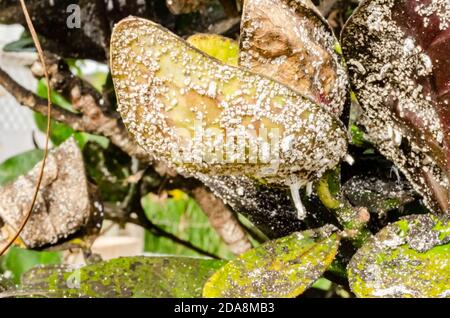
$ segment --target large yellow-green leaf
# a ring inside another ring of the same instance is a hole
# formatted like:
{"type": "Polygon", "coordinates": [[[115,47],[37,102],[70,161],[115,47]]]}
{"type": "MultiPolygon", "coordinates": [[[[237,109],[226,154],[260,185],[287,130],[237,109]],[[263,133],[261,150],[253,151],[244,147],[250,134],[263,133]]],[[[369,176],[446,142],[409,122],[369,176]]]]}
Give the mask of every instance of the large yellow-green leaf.
{"type": "Polygon", "coordinates": [[[197,34],[190,36],[186,41],[203,52],[213,57],[226,64],[234,66],[238,66],[239,50],[238,43],[232,39],[215,34],[197,34]]]}
{"type": "Polygon", "coordinates": [[[148,153],[177,167],[180,172],[194,174],[199,172],[215,175],[247,175],[264,181],[281,184],[291,183],[292,177],[301,185],[317,175],[336,165],[346,152],[346,135],[339,121],[332,115],[308,99],[275,81],[249,71],[223,64],[201,52],[159,25],[147,20],[132,17],[123,20],[115,26],[111,41],[111,66],[120,112],[125,124],[135,139],[148,153]]]}
{"type": "Polygon", "coordinates": [[[85,266],[79,269],[73,269],[61,267],[50,267],[36,268],[24,274],[22,281],[21,293],[42,294],[51,297],[200,297],[203,284],[212,273],[225,263],[219,260],[180,257],[137,257],[120,258],[85,266]]]}
{"type": "Polygon", "coordinates": [[[426,215],[411,215],[384,228],[366,243],[354,256],[349,264],[348,271],[349,282],[354,293],[360,297],[450,297],[450,216],[440,217],[428,214],[426,215]]]}
{"type": "Polygon", "coordinates": [[[216,272],[206,283],[203,290],[203,297],[294,297],[299,295],[318,279],[333,261],[339,245],[339,237],[337,233],[332,233],[336,228],[327,226],[317,230],[309,230],[302,232],[296,232],[285,237],[268,242],[243,254],[230,262],[216,272]]]}

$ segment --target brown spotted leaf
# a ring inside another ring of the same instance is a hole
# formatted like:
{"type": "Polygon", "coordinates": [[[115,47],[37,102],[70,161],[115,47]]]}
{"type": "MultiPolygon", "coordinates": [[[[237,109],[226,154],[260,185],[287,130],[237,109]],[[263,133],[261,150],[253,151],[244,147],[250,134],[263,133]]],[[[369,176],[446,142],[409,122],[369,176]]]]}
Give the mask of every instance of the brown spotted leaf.
{"type": "Polygon", "coordinates": [[[241,26],[240,49],[240,65],[247,67],[253,71],[273,78],[317,102],[333,113],[339,116],[343,109],[347,94],[347,88],[348,84],[346,71],[341,58],[335,50],[339,45],[330,27],[314,6],[309,0],[248,0],[244,2],[241,26]]]}
{"type": "Polygon", "coordinates": [[[224,64],[206,55],[159,25],[147,20],[132,17],[123,20],[114,27],[111,43],[111,66],[120,112],[125,124],[138,143],[149,153],[177,168],[180,173],[194,174],[199,172],[214,175],[247,175],[270,183],[287,184],[294,179],[301,185],[337,164],[346,153],[346,135],[337,119],[307,98],[271,79],[246,70],[224,64]]]}
{"type": "Polygon", "coordinates": [[[447,0],[367,0],[362,3],[347,23],[342,34],[343,52],[349,67],[350,79],[359,101],[364,111],[361,121],[365,126],[371,139],[382,153],[396,164],[406,176],[418,192],[422,194],[428,207],[435,211],[448,211],[450,194],[449,179],[450,156],[449,147],[450,57],[450,37],[449,8],[447,0]]]}
{"type": "MultiPolygon", "coordinates": [[[[20,236],[26,247],[35,248],[55,244],[76,232],[83,230],[98,229],[101,225],[102,214],[99,210],[100,205],[94,199],[88,188],[81,151],[74,139],[70,139],[51,151],[48,156],[41,185],[32,214],[20,236]]],[[[36,186],[37,179],[42,162],[40,162],[26,174],[0,188],[0,222],[3,226],[0,230],[0,241],[2,245],[17,230],[29,208],[36,186]]]]}
{"type": "Polygon", "coordinates": [[[332,226],[326,226],[320,229],[293,233],[288,236],[268,242],[241,255],[228,263],[216,272],[206,283],[203,290],[203,297],[228,297],[239,298],[246,297],[250,298],[257,297],[295,297],[301,294],[323,274],[335,257],[339,244],[339,237],[332,226]]]}
{"type": "Polygon", "coordinates": [[[430,214],[425,215],[412,215],[404,218],[384,228],[367,242],[353,257],[348,267],[348,275],[351,289],[359,297],[450,297],[450,220],[448,215],[438,217],[430,214]]]}

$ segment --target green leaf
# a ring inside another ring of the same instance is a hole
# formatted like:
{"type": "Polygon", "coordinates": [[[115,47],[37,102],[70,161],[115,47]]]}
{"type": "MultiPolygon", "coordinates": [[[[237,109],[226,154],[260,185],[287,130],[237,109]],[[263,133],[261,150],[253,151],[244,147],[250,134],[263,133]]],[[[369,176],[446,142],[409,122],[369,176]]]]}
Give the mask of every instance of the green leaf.
{"type": "Polygon", "coordinates": [[[196,34],[189,37],[186,41],[198,49],[211,56],[229,65],[236,66],[238,65],[239,53],[239,47],[237,42],[232,39],[227,38],[220,35],[214,34],[196,34]]]}
{"type": "Polygon", "coordinates": [[[71,270],[60,268],[36,268],[23,276],[23,290],[51,292],[49,296],[64,297],[182,297],[200,297],[203,284],[212,273],[225,263],[224,261],[207,259],[175,257],[130,257],[115,259],[86,266],[79,269],[71,270]]]}
{"type": "Polygon", "coordinates": [[[6,160],[0,164],[0,185],[4,184],[15,179],[17,177],[26,173],[33,167],[42,159],[43,155],[43,151],[39,149],[35,149],[17,155],[10,158],[6,160]]]}
{"type": "MultiPolygon", "coordinates": [[[[174,198],[160,198],[153,194],[150,194],[142,198],[141,202],[148,218],[155,224],[161,228],[213,254],[229,259],[233,257],[226,244],[221,239],[216,232],[211,226],[208,219],[196,202],[186,194],[179,190],[175,190],[170,192],[174,198]]],[[[172,240],[146,232],[145,241],[145,250],[152,253],[169,254],[188,256],[199,256],[198,253],[179,244],[174,243],[172,240]]]]}
{"type": "Polygon", "coordinates": [[[9,249],[7,253],[2,260],[1,268],[5,271],[10,271],[12,275],[11,278],[15,283],[19,283],[21,278],[22,274],[34,267],[38,265],[53,264],[58,264],[62,261],[59,252],[41,252],[18,248],[13,246],[9,249]]]}
{"type": "Polygon", "coordinates": [[[450,220],[449,216],[442,216],[438,217],[430,214],[424,215],[410,215],[384,228],[366,243],[353,257],[348,267],[348,275],[351,289],[359,297],[450,297],[450,220]]]}
{"type": "Polygon", "coordinates": [[[309,230],[302,232],[297,232],[285,237],[268,242],[241,255],[227,264],[214,274],[205,284],[203,292],[203,297],[295,297],[301,294],[315,282],[321,276],[331,263],[336,255],[339,244],[339,237],[336,233],[330,234],[330,226],[315,230],[309,230]]]}
{"type": "Polygon", "coordinates": [[[3,49],[4,52],[36,52],[36,50],[33,41],[31,37],[24,37],[17,40],[9,43],[4,46],[3,49]]]}
{"type": "MultiPolygon", "coordinates": [[[[94,141],[101,145],[104,148],[108,147],[109,140],[105,137],[82,132],[77,132],[67,125],[51,119],[51,130],[50,139],[56,147],[73,135],[82,150],[88,141],[94,141]]],[[[72,105],[63,96],[52,90],[51,93],[51,99],[53,103],[67,110],[72,110],[72,105]]],[[[45,133],[47,126],[47,116],[40,113],[34,113],[35,123],[39,130],[45,133]]],[[[38,83],[37,90],[37,95],[43,98],[47,98],[47,88],[45,80],[41,79],[38,83]]]]}
{"type": "MultiPolygon", "coordinates": [[[[51,120],[51,129],[50,138],[53,144],[57,146],[62,143],[66,140],[73,135],[74,131],[72,128],[62,123],[60,123],[54,120],[51,120]]],[[[52,103],[61,107],[68,110],[72,110],[72,107],[69,101],[68,101],[61,95],[52,90],[51,93],[51,99],[52,103]]],[[[45,132],[47,127],[47,116],[40,113],[34,113],[34,117],[36,125],[40,131],[45,132]]],[[[38,80],[37,91],[37,95],[43,98],[47,98],[47,86],[44,79],[38,80]]]]}

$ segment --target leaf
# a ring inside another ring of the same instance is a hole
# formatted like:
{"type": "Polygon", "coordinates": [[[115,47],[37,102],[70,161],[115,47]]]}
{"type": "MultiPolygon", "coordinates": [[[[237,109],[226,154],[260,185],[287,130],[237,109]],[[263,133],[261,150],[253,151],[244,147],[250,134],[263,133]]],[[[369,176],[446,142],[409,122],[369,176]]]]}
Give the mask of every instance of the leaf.
{"type": "Polygon", "coordinates": [[[342,113],[346,99],[348,83],[346,70],[341,57],[336,49],[339,45],[337,40],[334,36],[331,28],[312,3],[308,0],[289,1],[281,0],[269,0],[265,1],[253,0],[246,0],[243,5],[240,42],[240,65],[248,68],[255,72],[275,79],[322,105],[328,110],[338,116],[342,113]]]}
{"type": "Polygon", "coordinates": [[[241,255],[228,263],[214,274],[206,283],[203,290],[203,297],[294,297],[300,295],[318,279],[332,262],[337,252],[339,244],[339,236],[335,233],[330,233],[330,230],[334,231],[333,227],[326,226],[318,230],[309,230],[302,232],[297,232],[285,237],[268,242],[241,255]]]}
{"type": "Polygon", "coordinates": [[[413,185],[416,191],[422,194],[428,207],[434,211],[448,211],[450,195],[449,177],[450,173],[449,131],[450,73],[450,25],[448,21],[448,0],[438,0],[430,2],[418,1],[371,0],[363,2],[346,24],[342,33],[342,48],[349,70],[351,83],[363,110],[360,120],[365,127],[370,141],[374,143],[380,152],[396,164],[413,185]]]}
{"type": "Polygon", "coordinates": [[[3,51],[6,52],[36,52],[36,50],[33,43],[33,39],[31,37],[27,36],[28,37],[23,37],[18,40],[9,43],[5,45],[4,44],[3,51]]]}
{"type": "MultiPolygon", "coordinates": [[[[141,201],[147,217],[152,223],[184,240],[188,241],[198,247],[222,258],[231,259],[233,255],[225,244],[211,226],[208,219],[204,213],[194,200],[190,198],[183,192],[177,190],[174,194],[180,198],[168,198],[163,194],[159,196],[152,194],[143,197],[141,201]]],[[[183,256],[199,256],[199,254],[191,250],[176,243],[169,239],[146,232],[145,241],[145,251],[153,253],[178,255],[183,256]]]]}
{"type": "Polygon", "coordinates": [[[190,36],[186,41],[203,52],[213,57],[226,64],[233,66],[238,66],[239,51],[239,47],[236,41],[216,34],[197,34],[190,36]]]}
{"type": "Polygon", "coordinates": [[[57,264],[61,263],[61,258],[59,252],[41,252],[29,250],[19,248],[12,246],[8,251],[6,255],[2,258],[1,267],[4,271],[10,271],[12,275],[12,279],[16,284],[19,283],[23,273],[38,265],[57,264]]]}
{"type": "MultiPolygon", "coordinates": [[[[297,217],[297,213],[290,199],[288,191],[279,187],[275,189],[247,177],[221,176],[210,176],[202,174],[197,174],[196,177],[213,190],[215,194],[222,198],[231,206],[233,210],[248,216],[252,221],[265,231],[264,233],[269,234],[273,237],[281,237],[299,229],[301,222],[297,217]]],[[[234,66],[238,65],[239,51],[237,43],[228,38],[213,34],[197,34],[188,38],[187,42],[209,55],[229,65],[234,66]]]]}
{"type": "MultiPolygon", "coordinates": [[[[50,151],[48,155],[40,188],[32,214],[27,224],[21,233],[20,238],[28,248],[37,248],[56,243],[79,231],[94,232],[101,226],[102,215],[100,202],[94,198],[94,193],[88,187],[81,152],[74,139],[70,139],[57,148],[50,151]]],[[[0,188],[0,217],[2,221],[0,231],[0,242],[8,238],[10,232],[15,232],[27,212],[34,194],[42,162],[40,162],[26,174],[21,176],[11,183],[5,185],[0,188]]]]}
{"type": "MultiPolygon", "coordinates": [[[[50,138],[53,144],[57,146],[66,141],[69,137],[73,136],[82,149],[88,141],[95,141],[105,148],[107,147],[109,140],[105,137],[82,132],[77,132],[67,125],[51,119],[50,138]]],[[[53,90],[51,90],[51,102],[65,109],[72,111],[73,109],[71,104],[64,97],[53,90]]],[[[39,130],[45,133],[47,128],[47,116],[36,112],[34,114],[35,123],[39,130]]],[[[37,95],[43,98],[47,98],[47,87],[44,79],[38,80],[37,95]]]]}
{"type": "Polygon", "coordinates": [[[93,179],[98,187],[102,200],[108,202],[120,202],[124,200],[130,191],[130,184],[127,180],[128,177],[132,175],[131,165],[132,166],[131,158],[111,143],[106,149],[96,142],[88,142],[83,149],[83,157],[89,177],[93,179]]]}
{"type": "Polygon", "coordinates": [[[348,275],[351,289],[359,297],[450,297],[450,220],[448,216],[438,217],[431,214],[424,215],[411,215],[385,227],[364,245],[353,257],[348,267],[348,275]]]}
{"type": "MultiPolygon", "coordinates": [[[[74,134],[74,130],[70,127],[65,124],[58,122],[54,120],[51,120],[50,137],[51,142],[56,146],[61,144],[74,134]]],[[[47,122],[47,116],[34,112],[34,118],[36,125],[41,132],[46,132],[47,122]]]]}
{"type": "Polygon", "coordinates": [[[357,175],[347,180],[343,186],[343,191],[345,195],[352,204],[354,206],[366,207],[371,213],[383,214],[391,210],[401,208],[415,199],[414,194],[408,183],[397,180],[387,179],[380,177],[371,176],[368,174],[363,175],[357,175]]]}
{"type": "Polygon", "coordinates": [[[35,149],[19,154],[10,158],[6,160],[0,164],[0,185],[2,185],[13,180],[19,176],[27,172],[40,161],[43,157],[43,151],[39,149],[35,149]]]}
{"type": "Polygon", "coordinates": [[[247,175],[265,182],[281,184],[291,183],[290,176],[294,175],[300,186],[311,178],[336,165],[346,152],[346,135],[339,121],[314,103],[286,87],[270,79],[245,70],[225,65],[205,55],[162,27],[147,20],[132,17],[123,20],[114,27],[111,43],[111,60],[112,74],[118,99],[119,110],[125,124],[138,143],[149,153],[188,174],[205,173],[216,175],[247,175]],[[242,145],[236,152],[232,150],[238,146],[234,136],[243,130],[248,130],[253,142],[262,139],[268,129],[275,145],[271,148],[268,142],[261,144],[261,149],[272,148],[273,157],[268,150],[262,156],[257,155],[257,147],[242,145]],[[228,132],[228,146],[226,151],[223,137],[228,132]],[[196,142],[205,131],[205,142],[196,142]],[[261,138],[251,137],[258,130],[261,138]],[[200,136],[194,137],[200,129],[200,136]],[[223,156],[227,152],[227,162],[223,156]]]}
{"type": "Polygon", "coordinates": [[[79,269],[57,268],[36,268],[25,274],[22,280],[22,290],[50,292],[49,296],[58,297],[160,297],[173,297],[177,298],[192,297],[200,297],[203,284],[210,275],[225,263],[219,260],[179,257],[148,257],[138,256],[134,257],[121,258],[86,266],[79,269]]]}

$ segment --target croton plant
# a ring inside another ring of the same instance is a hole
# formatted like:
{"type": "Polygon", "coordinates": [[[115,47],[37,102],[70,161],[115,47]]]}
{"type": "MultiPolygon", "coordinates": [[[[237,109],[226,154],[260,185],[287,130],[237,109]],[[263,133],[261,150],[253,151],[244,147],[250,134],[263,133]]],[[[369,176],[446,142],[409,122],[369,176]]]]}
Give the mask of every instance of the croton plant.
{"type": "Polygon", "coordinates": [[[224,297],[298,296],[332,266],[342,239],[350,240],[358,249],[347,266],[347,274],[352,291],[359,296],[421,296],[448,297],[450,289],[449,185],[450,17],[450,3],[446,0],[364,0],[343,27],[340,44],[323,18],[309,1],[267,0],[248,0],[244,2],[239,48],[232,41],[213,35],[195,36],[185,41],[152,21],[131,17],[115,25],[111,41],[111,67],[121,116],[130,133],[147,152],[172,166],[180,173],[199,177],[232,206],[260,201],[261,192],[271,193],[253,208],[272,200],[276,203],[289,187],[294,205],[267,206],[263,216],[276,218],[282,211],[301,221],[316,211],[302,207],[299,189],[306,187],[307,196],[314,190],[324,205],[335,212],[341,228],[328,224],[317,229],[310,229],[273,240],[232,260],[215,273],[204,285],[203,296],[224,297]],[[356,207],[345,201],[339,190],[339,166],[344,158],[350,166],[354,161],[347,151],[347,97],[354,95],[351,113],[360,108],[357,126],[354,130],[395,165],[420,195],[429,212],[418,215],[406,210],[407,216],[371,235],[367,207],[356,207]],[[265,131],[269,131],[280,147],[262,138],[265,131]],[[235,152],[223,154],[222,144],[236,148],[235,152]],[[277,150],[277,157],[264,157],[264,150],[270,151],[277,150]],[[252,148],[256,139],[261,152],[259,157],[252,148]]]}
{"type": "Polygon", "coordinates": [[[120,273],[129,272],[127,279],[136,285],[126,291],[135,296],[256,297],[297,297],[325,274],[349,286],[357,297],[450,297],[450,147],[450,0],[363,0],[345,24],[338,40],[326,20],[309,0],[245,0],[243,4],[239,42],[215,34],[196,34],[185,40],[153,21],[131,16],[115,24],[111,37],[109,62],[120,114],[132,138],[153,158],[166,164],[182,175],[199,179],[236,212],[241,213],[260,230],[267,241],[229,261],[175,258],[121,259],[86,266],[80,270],[60,271],[49,278],[39,269],[27,274],[30,288],[56,287],[72,275],[87,275],[78,288],[64,288],[63,295],[98,295],[96,276],[100,273],[109,295],[123,295],[120,273]],[[181,269],[186,279],[171,279],[170,271],[181,269]],[[134,278],[137,268],[145,269],[145,275],[134,278]]]}

